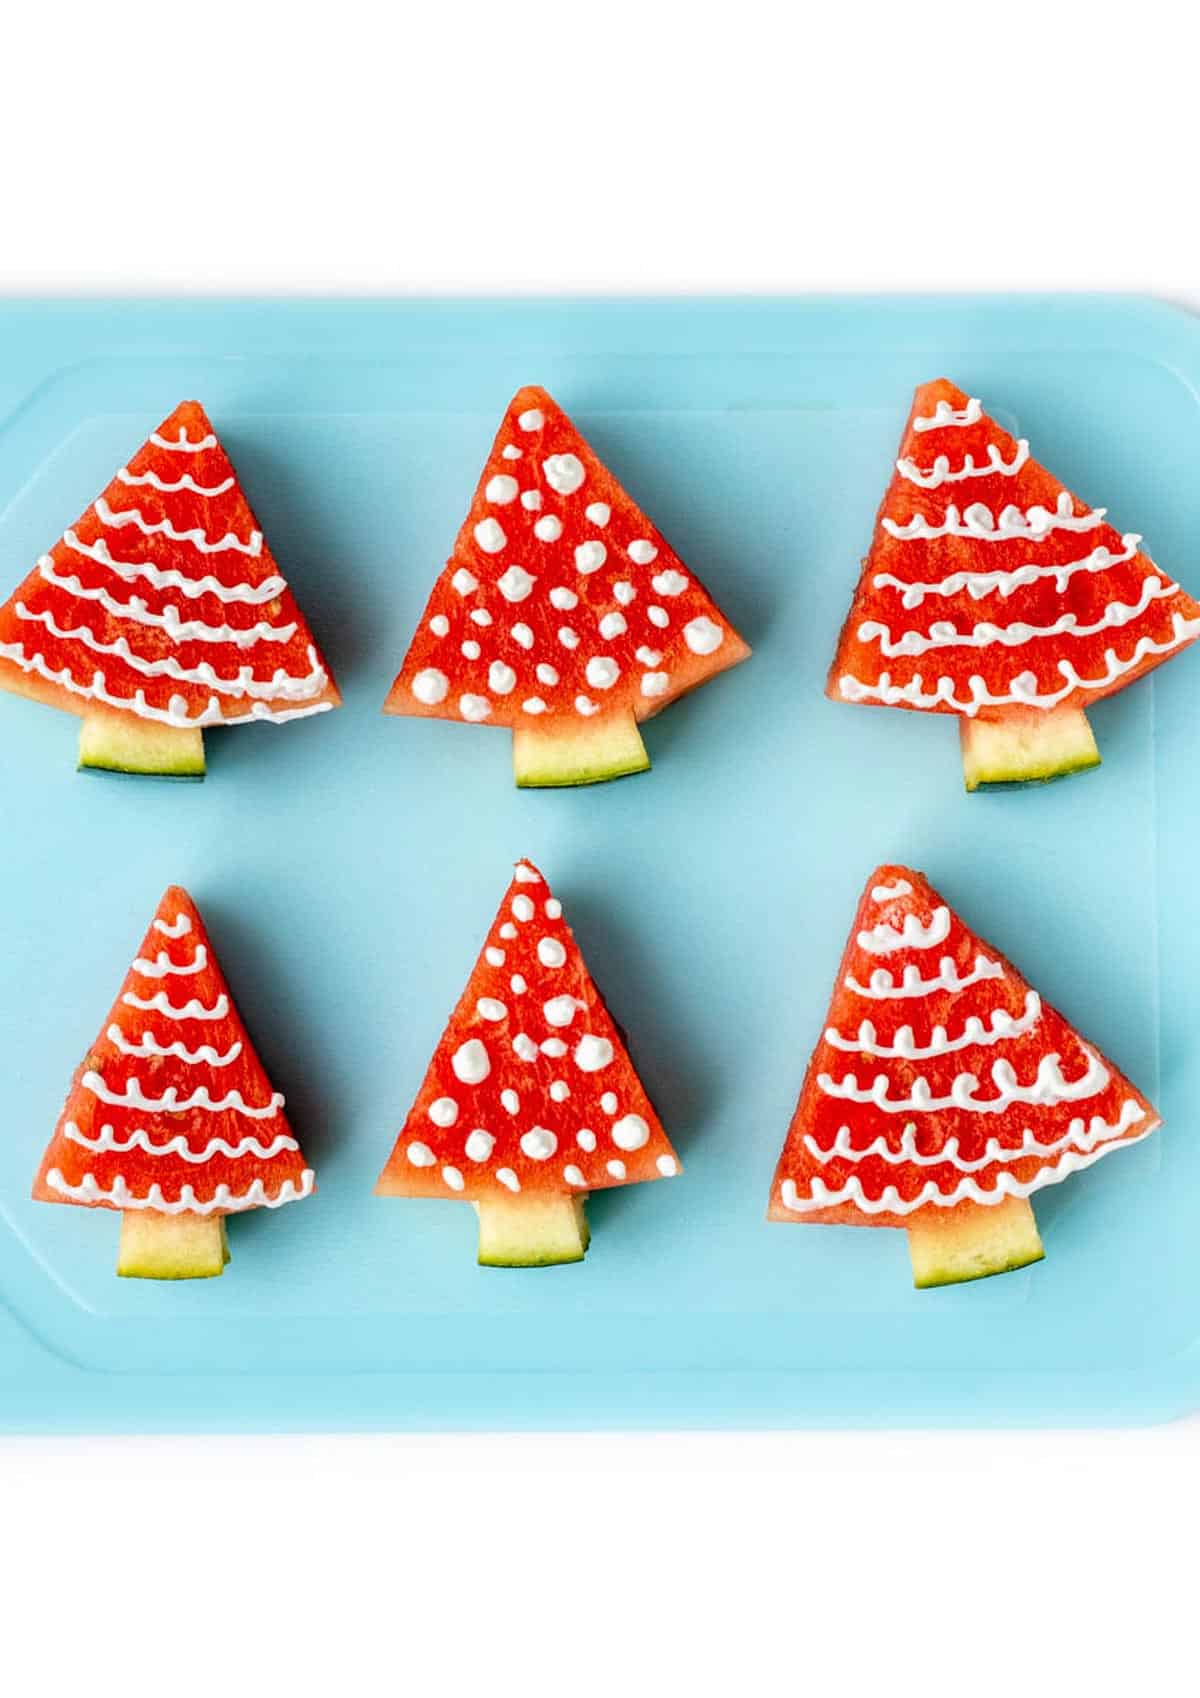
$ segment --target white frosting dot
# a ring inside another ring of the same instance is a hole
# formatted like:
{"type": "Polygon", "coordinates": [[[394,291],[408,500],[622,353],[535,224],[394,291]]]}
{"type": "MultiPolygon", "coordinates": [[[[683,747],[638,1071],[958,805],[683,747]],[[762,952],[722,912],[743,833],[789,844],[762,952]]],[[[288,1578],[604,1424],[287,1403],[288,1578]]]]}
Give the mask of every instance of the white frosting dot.
{"type": "Polygon", "coordinates": [[[654,575],[651,581],[654,589],[658,594],[666,596],[676,596],[683,593],[688,587],[688,579],[673,568],[654,575]]]}
{"type": "Polygon", "coordinates": [[[721,646],[724,636],[722,628],[702,614],[685,625],[683,634],[688,648],[697,655],[704,656],[712,653],[721,646]]]}
{"type": "Polygon", "coordinates": [[[588,696],[580,694],[576,697],[574,704],[576,710],[581,716],[588,717],[598,712],[599,708],[588,696]]]}
{"type": "Polygon", "coordinates": [[[507,460],[512,461],[518,460],[522,458],[523,452],[520,448],[514,445],[506,445],[502,451],[502,457],[507,460]]]}
{"type": "Polygon", "coordinates": [[[429,1106],[427,1113],[430,1120],[440,1128],[448,1128],[456,1123],[459,1113],[458,1105],[454,1098],[443,1096],[433,1101],[429,1106]]]}
{"type": "Polygon", "coordinates": [[[532,489],[521,493],[521,504],[527,511],[539,511],[543,504],[543,498],[540,490],[532,489]]]}
{"type": "Polygon", "coordinates": [[[576,1143],[584,1150],[590,1152],[595,1150],[597,1143],[596,1133],[588,1128],[582,1128],[576,1134],[576,1143]]]}
{"type": "Polygon", "coordinates": [[[480,549],[487,554],[496,554],[503,550],[507,542],[507,536],[500,524],[493,518],[489,516],[475,525],[473,534],[480,549]]]}
{"type": "Polygon", "coordinates": [[[441,638],[448,634],[450,627],[449,619],[444,614],[436,614],[429,621],[430,628],[437,637],[441,638]]]}
{"type": "Polygon", "coordinates": [[[496,968],[503,965],[506,959],[506,951],[494,946],[488,946],[485,951],[485,957],[488,963],[496,968]]]}
{"type": "Polygon", "coordinates": [[[519,488],[517,480],[509,474],[497,474],[490,479],[485,488],[485,497],[490,504],[507,505],[517,498],[519,488]]]}
{"type": "Polygon", "coordinates": [[[490,1159],[495,1143],[494,1135],[483,1129],[475,1128],[469,1135],[465,1144],[465,1153],[470,1160],[477,1163],[490,1159]]]}
{"type": "Polygon", "coordinates": [[[656,1165],[660,1174],[665,1177],[675,1177],[678,1172],[678,1166],[675,1158],[668,1153],[657,1157],[656,1165]]]}
{"type": "Polygon", "coordinates": [[[407,1160],[414,1166],[420,1168],[431,1166],[435,1164],[436,1158],[428,1145],[421,1141],[412,1141],[407,1147],[407,1160]]]}
{"type": "Polygon", "coordinates": [[[611,516],[610,506],[604,502],[595,502],[587,505],[585,509],[585,515],[588,521],[599,528],[605,527],[608,523],[611,516]]]}
{"type": "Polygon", "coordinates": [[[460,651],[465,658],[473,661],[479,659],[481,654],[481,648],[479,643],[471,638],[461,642],[460,651]]]}
{"type": "Polygon", "coordinates": [[[547,705],[542,698],[536,696],[524,699],[522,705],[523,711],[532,715],[540,714],[547,711],[547,705]]]}
{"type": "Polygon", "coordinates": [[[526,1033],[520,1033],[513,1040],[512,1047],[517,1056],[523,1061],[529,1063],[536,1061],[538,1053],[537,1045],[526,1033]]]}
{"type": "Polygon", "coordinates": [[[534,408],[523,411],[518,417],[518,424],[521,429],[528,432],[536,431],[542,429],[544,425],[544,415],[540,409],[534,408]]]}
{"type": "Polygon", "coordinates": [[[600,1105],[603,1111],[609,1115],[615,1115],[618,1105],[618,1099],[615,1093],[611,1091],[607,1091],[602,1094],[600,1101],[600,1105]]]}
{"type": "Polygon", "coordinates": [[[585,476],[584,467],[576,455],[570,452],[551,456],[543,462],[543,471],[547,481],[555,492],[563,496],[571,495],[582,486],[585,476]]]}
{"type": "Polygon", "coordinates": [[[606,640],[611,640],[627,631],[627,623],[623,615],[617,611],[610,611],[601,617],[598,627],[601,637],[606,640]]]}
{"type": "Polygon", "coordinates": [[[517,681],[517,676],[514,670],[502,661],[496,660],[491,663],[488,676],[489,687],[496,695],[505,695],[511,692],[517,681]]]}
{"type": "Polygon", "coordinates": [[[519,974],[513,974],[510,979],[510,987],[513,993],[519,995],[525,994],[527,990],[527,982],[523,975],[519,974]]]}
{"type": "Polygon", "coordinates": [[[586,575],[596,571],[603,565],[607,557],[607,549],[603,542],[596,540],[591,540],[577,546],[574,552],[576,566],[579,572],[586,575]]]}
{"type": "Polygon", "coordinates": [[[663,657],[662,652],[643,645],[636,650],[636,657],[645,667],[652,668],[657,667],[663,657]]]}
{"type": "Polygon", "coordinates": [[[426,668],[417,673],[412,681],[411,690],[414,697],[424,705],[436,705],[445,699],[449,688],[449,681],[446,674],[435,668],[426,668]]]}
{"type": "Polygon", "coordinates": [[[498,1182],[505,1186],[510,1192],[517,1193],[521,1189],[519,1179],[515,1172],[510,1167],[504,1167],[496,1170],[495,1176],[498,1182]]]}
{"type": "Polygon", "coordinates": [[[669,675],[663,671],[643,673],[641,684],[641,693],[648,697],[658,697],[665,693],[669,684],[669,675]]]}
{"type": "Polygon", "coordinates": [[[584,1072],[598,1072],[611,1063],[614,1053],[611,1041],[588,1033],[580,1039],[574,1051],[574,1060],[577,1067],[584,1072]]]}
{"type": "Polygon", "coordinates": [[[658,605],[651,605],[647,611],[647,616],[652,624],[661,629],[666,628],[670,622],[670,617],[667,610],[658,605]]]}
{"type": "Polygon", "coordinates": [[[519,894],[512,899],[511,910],[516,920],[526,923],[534,917],[534,904],[527,895],[519,894]]]}
{"type": "Polygon", "coordinates": [[[585,674],[588,684],[597,689],[607,689],[612,687],[620,676],[619,664],[609,656],[594,656],[587,661],[585,674]]]}
{"type": "Polygon", "coordinates": [[[500,1094],[501,1105],[510,1115],[519,1112],[520,1100],[517,1092],[510,1088],[505,1088],[500,1094]]]}
{"type": "Polygon", "coordinates": [[[487,718],[491,711],[491,704],[487,697],[470,693],[462,695],[459,699],[459,709],[463,718],[472,722],[478,722],[487,718]]]}
{"type": "Polygon", "coordinates": [[[567,1164],[563,1170],[563,1176],[567,1183],[580,1188],[587,1184],[583,1174],[576,1164],[567,1164]]]}
{"type": "Polygon", "coordinates": [[[648,1142],[650,1134],[648,1125],[640,1115],[630,1113],[614,1123],[611,1132],[614,1143],[621,1149],[630,1152],[640,1149],[648,1142]]]}
{"type": "Polygon", "coordinates": [[[499,929],[499,934],[502,939],[509,941],[516,938],[517,934],[517,928],[510,922],[504,922],[499,929]]]}
{"type": "Polygon", "coordinates": [[[607,1172],[613,1177],[619,1180],[625,1179],[627,1170],[624,1162],[619,1159],[610,1159],[606,1164],[607,1172]]]}
{"type": "Polygon", "coordinates": [[[539,1126],[535,1126],[521,1136],[520,1147],[523,1153],[532,1160],[543,1161],[549,1159],[555,1152],[558,1146],[557,1136],[552,1130],[539,1126]]]}
{"type": "Polygon", "coordinates": [[[658,551],[655,545],[645,539],[636,539],[629,544],[627,552],[629,557],[635,564],[642,565],[648,564],[656,558],[658,551]]]}
{"type": "Polygon", "coordinates": [[[488,1076],[491,1070],[490,1061],[486,1047],[480,1039],[472,1038],[463,1042],[454,1053],[451,1063],[455,1075],[465,1084],[476,1085],[488,1076]]]}
{"type": "Polygon", "coordinates": [[[548,918],[556,920],[562,916],[562,903],[557,898],[549,897],[544,904],[544,911],[548,918]]]}
{"type": "Polygon", "coordinates": [[[557,1037],[552,1037],[543,1041],[540,1047],[542,1053],[553,1059],[560,1059],[568,1053],[568,1047],[562,1039],[557,1037]]]}
{"type": "Polygon", "coordinates": [[[513,563],[497,581],[497,586],[503,596],[512,604],[525,599],[533,589],[535,578],[519,565],[513,563]]]}
{"type": "Polygon", "coordinates": [[[445,1165],[442,1169],[442,1177],[447,1186],[456,1191],[464,1190],[464,1179],[460,1170],[452,1165],[445,1165]]]}
{"type": "Polygon", "coordinates": [[[555,515],[546,515],[536,521],[534,528],[534,533],[538,540],[545,542],[555,542],[561,536],[563,527],[561,522],[555,515]]]}
{"type": "Polygon", "coordinates": [[[478,587],[478,580],[473,573],[463,567],[459,567],[452,576],[451,582],[453,587],[462,597],[474,592],[478,587]]]}
{"type": "Polygon", "coordinates": [[[578,595],[566,586],[555,586],[549,593],[549,599],[552,605],[559,611],[571,611],[578,603],[578,595]]]}
{"type": "Polygon", "coordinates": [[[530,863],[522,861],[516,864],[514,874],[516,882],[527,883],[542,883],[541,876],[530,863]]]}
{"type": "Polygon", "coordinates": [[[549,1087],[549,1093],[551,1100],[560,1103],[566,1100],[570,1095],[570,1089],[565,1080],[554,1080],[549,1087]]]}
{"type": "Polygon", "coordinates": [[[551,937],[541,937],[537,945],[537,952],[539,959],[543,965],[549,968],[561,968],[565,963],[567,958],[564,946],[558,939],[551,937]]]}
{"type": "Polygon", "coordinates": [[[491,613],[482,608],[478,608],[471,611],[469,616],[472,622],[479,626],[484,627],[490,626],[493,622],[491,613]]]}
{"type": "Polygon", "coordinates": [[[539,663],[536,668],[536,674],[538,681],[549,686],[554,686],[559,683],[560,675],[556,668],[547,663],[539,663]]]}
{"type": "Polygon", "coordinates": [[[570,1025],[575,1016],[577,1007],[575,998],[571,995],[561,995],[546,1001],[543,1005],[543,1014],[548,1024],[558,1029],[570,1025]]]}
{"type": "Polygon", "coordinates": [[[497,999],[488,997],[480,997],[476,1003],[476,1009],[480,1017],[491,1022],[497,1022],[503,1020],[507,1014],[507,1007],[503,1002],[497,999]]]}
{"type": "Polygon", "coordinates": [[[518,622],[511,627],[511,637],[523,648],[527,650],[532,649],[535,640],[532,629],[525,622],[518,622]]]}
{"type": "Polygon", "coordinates": [[[578,633],[572,628],[568,626],[561,626],[557,632],[557,638],[560,644],[569,650],[575,650],[579,645],[580,639],[578,633]]]}
{"type": "Polygon", "coordinates": [[[621,606],[628,606],[635,600],[637,592],[636,587],[631,583],[625,580],[621,580],[614,583],[612,587],[615,598],[621,606]]]}

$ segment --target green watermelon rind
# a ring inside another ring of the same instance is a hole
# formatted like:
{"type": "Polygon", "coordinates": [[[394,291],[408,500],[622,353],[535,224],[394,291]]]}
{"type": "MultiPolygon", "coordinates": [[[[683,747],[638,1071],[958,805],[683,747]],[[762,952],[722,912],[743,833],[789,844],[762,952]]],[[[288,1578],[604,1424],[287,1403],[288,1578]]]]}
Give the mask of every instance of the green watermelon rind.
{"type": "Polygon", "coordinates": [[[133,715],[89,714],[81,721],[78,770],[121,774],[198,780],[204,778],[206,767],[202,732],[198,729],[179,729],[145,720],[133,715]]]}
{"type": "Polygon", "coordinates": [[[960,723],[964,783],[967,791],[1004,786],[1042,784],[1096,767],[1102,762],[1091,728],[1082,710],[1062,710],[1041,720],[1024,715],[1012,715],[992,720],[961,718],[960,723]]]}
{"type": "Polygon", "coordinates": [[[594,727],[584,724],[558,734],[514,728],[513,737],[513,763],[516,785],[521,788],[573,787],[601,782],[650,770],[651,764],[633,715],[616,715],[594,727]]]}

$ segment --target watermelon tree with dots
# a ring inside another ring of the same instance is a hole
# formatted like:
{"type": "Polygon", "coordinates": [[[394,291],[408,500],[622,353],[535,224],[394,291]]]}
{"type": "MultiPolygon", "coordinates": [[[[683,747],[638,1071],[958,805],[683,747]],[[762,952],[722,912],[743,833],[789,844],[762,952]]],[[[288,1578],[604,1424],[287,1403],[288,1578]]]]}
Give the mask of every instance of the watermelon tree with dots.
{"type": "Polygon", "coordinates": [[[283,1113],[284,1097],[273,1089],[234,1005],[199,913],[185,889],[168,888],[100,1034],[80,1065],[34,1184],[34,1199],[121,1212],[119,1275],[171,1279],[220,1275],[228,1258],[226,1217],[260,1207],[272,1209],[312,1193],[314,1176],[283,1113]]]}
{"type": "Polygon", "coordinates": [[[836,981],[824,1032],[813,1054],[772,1185],[768,1218],[775,1221],[902,1228],[906,1233],[918,1288],[974,1279],[1036,1262],[1044,1254],[1029,1197],[1148,1137],[1161,1123],[1149,1101],[1026,982],[1013,965],[965,925],[918,871],[889,864],[876,869],[863,894],[836,981]]]}
{"type": "Polygon", "coordinates": [[[483,471],[471,507],[385,703],[385,713],[428,716],[511,728],[516,782],[522,786],[560,786],[595,782],[645,770],[650,765],[638,725],[707,679],[747,657],[749,649],[696,578],[544,389],[524,388],[512,400],[483,471]]]}
{"type": "Polygon", "coordinates": [[[584,1204],[590,1191],[674,1176],[680,1166],[561,910],[537,868],[523,860],[516,871],[464,993],[458,1002],[377,1185],[378,1195],[451,1199],[474,1204],[479,1220],[479,1262],[490,1267],[533,1267],[581,1261],[589,1243],[584,1204]]]}
{"type": "Polygon", "coordinates": [[[966,787],[1050,779],[1094,766],[1101,760],[1085,713],[1086,705],[1125,687],[1200,636],[1200,607],[1138,547],[1140,535],[1118,532],[1029,455],[1029,443],[1004,431],[973,398],[943,379],[919,387],[829,676],[827,693],[836,700],[955,715],[959,720],[966,787]]]}
{"type": "Polygon", "coordinates": [[[199,402],[185,401],[160,426],[0,608],[0,687],[81,716],[80,768],[184,778],[204,777],[203,729],[259,723],[281,724],[323,713],[341,703],[333,678],[256,521],[236,474],[199,402]]]}

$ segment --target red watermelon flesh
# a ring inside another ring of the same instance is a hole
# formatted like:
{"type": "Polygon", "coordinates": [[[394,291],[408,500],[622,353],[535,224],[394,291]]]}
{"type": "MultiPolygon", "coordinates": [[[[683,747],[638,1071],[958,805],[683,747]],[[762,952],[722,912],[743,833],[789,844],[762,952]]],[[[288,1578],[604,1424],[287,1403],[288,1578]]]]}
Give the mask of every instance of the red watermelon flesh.
{"type": "Polygon", "coordinates": [[[284,1114],[282,1096],[274,1091],[233,1003],[199,912],[186,891],[173,885],[166,892],[103,1028],[79,1068],[33,1187],[35,1199],[112,1208],[203,1215],[239,1212],[258,1206],[276,1207],[313,1191],[313,1176],[284,1114]]]}
{"type": "Polygon", "coordinates": [[[716,604],[546,391],[528,386],[512,398],[449,561],[438,580],[385,705],[387,713],[426,715],[556,734],[625,714],[646,720],[683,693],[748,656],[749,650],[716,604]]]}
{"type": "Polygon", "coordinates": [[[863,894],[835,984],[825,1031],[812,1057],[773,1182],[768,1218],[845,1225],[911,1227],[915,1215],[952,1208],[956,1200],[991,1206],[1054,1184],[1156,1130],[1160,1118],[1144,1096],[1030,987],[1013,965],[963,923],[919,872],[896,864],[877,867],[863,894]]]}
{"type": "Polygon", "coordinates": [[[1019,709],[1080,708],[1130,683],[1200,635],[1200,607],[1142,551],[1136,533],[1121,534],[1028,454],[1028,443],[1011,436],[959,388],[942,378],[918,388],[872,541],[828,678],[830,698],[989,718],[1019,709]]]}
{"type": "Polygon", "coordinates": [[[0,608],[0,686],[82,715],[107,710],[181,729],[265,720],[277,723],[325,711],[341,702],[336,685],[255,518],[231,464],[199,402],[182,402],[0,608]]]}
{"type": "Polygon", "coordinates": [[[557,901],[537,868],[523,860],[517,869],[464,993],[458,1002],[376,1188],[381,1195],[427,1196],[485,1202],[562,1197],[677,1174],[679,1162],[629,1058],[623,1039],[590,976],[557,901]]]}

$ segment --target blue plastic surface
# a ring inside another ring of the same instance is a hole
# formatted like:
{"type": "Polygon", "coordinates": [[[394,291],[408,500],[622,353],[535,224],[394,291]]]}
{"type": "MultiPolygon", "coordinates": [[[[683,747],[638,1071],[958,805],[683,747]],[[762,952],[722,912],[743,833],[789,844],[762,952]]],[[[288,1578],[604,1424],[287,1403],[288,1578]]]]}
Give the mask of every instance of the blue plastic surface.
{"type": "Polygon", "coordinates": [[[311,722],[210,734],[208,781],[190,786],[76,775],[74,718],[1,696],[0,1145],[0,1426],[29,1431],[1143,1422],[1200,1405],[1200,1075],[1194,911],[1200,654],[1188,653],[1093,711],[1101,771],[1041,790],[966,796],[952,720],[830,705],[821,686],[915,382],[945,372],[1032,439],[1034,452],[1193,589],[1200,589],[1200,326],[1162,303],[1084,299],[437,303],[10,303],[0,308],[0,586],[6,594],[180,397],[198,395],[210,411],[347,697],[345,709],[311,722]],[[911,861],[1147,1092],[1165,1115],[1164,1133],[1036,1199],[1048,1256],[1041,1266],[970,1287],[914,1293],[902,1234],[765,1225],[767,1188],[863,877],[878,860],[911,861]],[[648,726],[650,775],[577,792],[516,792],[507,733],[382,715],[379,707],[464,511],[504,403],[523,381],[549,386],[724,606],[756,654],[648,726]],[[520,1274],[477,1269],[474,1218],[464,1205],[376,1200],[371,1188],[517,856],[548,872],[688,1169],[682,1178],[596,1197],[592,1252],[583,1266],[520,1274]],[[96,1033],[163,886],[188,885],[319,1176],[315,1199],[232,1222],[233,1260],[224,1278],[174,1286],[115,1278],[116,1216],[31,1203],[28,1187],[75,1063],[96,1033]]]}

